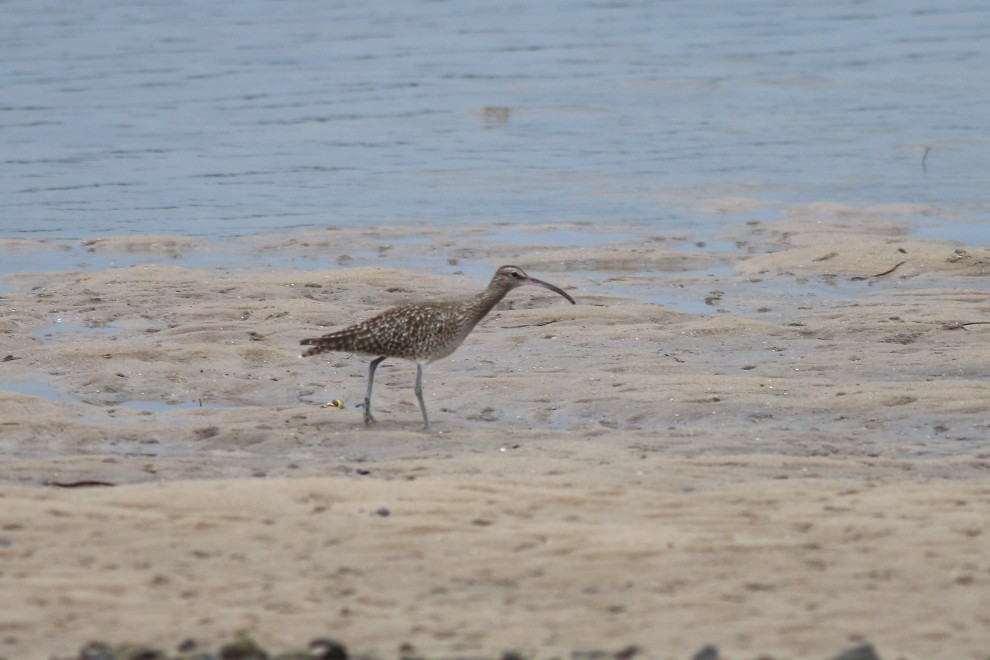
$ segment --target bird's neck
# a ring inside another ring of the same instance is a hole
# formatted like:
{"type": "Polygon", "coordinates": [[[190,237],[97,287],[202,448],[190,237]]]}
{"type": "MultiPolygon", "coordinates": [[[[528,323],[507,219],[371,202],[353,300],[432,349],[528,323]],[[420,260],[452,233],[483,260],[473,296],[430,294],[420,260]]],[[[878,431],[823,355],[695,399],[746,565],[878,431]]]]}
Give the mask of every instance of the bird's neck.
{"type": "Polygon", "coordinates": [[[505,297],[509,290],[508,288],[494,286],[490,285],[487,289],[475,298],[472,305],[476,323],[486,316],[491,310],[496,305],[505,297]]]}

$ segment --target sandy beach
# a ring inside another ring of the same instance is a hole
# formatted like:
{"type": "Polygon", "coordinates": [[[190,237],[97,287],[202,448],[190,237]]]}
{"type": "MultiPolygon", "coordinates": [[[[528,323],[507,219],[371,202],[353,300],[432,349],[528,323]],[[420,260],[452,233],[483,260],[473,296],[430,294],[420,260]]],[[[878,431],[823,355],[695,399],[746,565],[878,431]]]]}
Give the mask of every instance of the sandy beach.
{"type": "MultiPolygon", "coordinates": [[[[89,640],[150,643],[171,652],[187,638],[211,646],[245,632],[275,651],[330,635],[357,651],[393,658],[404,643],[429,656],[493,656],[511,649],[540,659],[587,648],[612,651],[636,645],[644,658],[686,658],[711,643],[726,657],[825,658],[866,641],[885,659],[987,658],[990,636],[990,249],[913,237],[897,219],[924,209],[816,204],[793,209],[784,221],[741,223],[712,245],[694,236],[602,231],[586,225],[452,230],[417,227],[309,230],[239,239],[221,247],[252,260],[249,268],[197,266],[221,248],[204,240],[171,236],[103,237],[76,246],[97,260],[138,259],[127,267],[19,273],[0,279],[0,511],[0,658],[72,657],[89,640]],[[535,286],[512,291],[454,355],[428,368],[424,388],[433,428],[423,432],[413,388],[414,364],[388,360],[377,370],[374,426],[360,421],[368,360],[343,353],[301,359],[299,343],[407,301],[455,299],[481,292],[495,268],[508,262],[569,291],[577,306],[535,286]],[[595,238],[583,245],[561,245],[547,238],[567,232],[595,238]]],[[[58,249],[39,241],[0,241],[0,255],[58,249]]]]}

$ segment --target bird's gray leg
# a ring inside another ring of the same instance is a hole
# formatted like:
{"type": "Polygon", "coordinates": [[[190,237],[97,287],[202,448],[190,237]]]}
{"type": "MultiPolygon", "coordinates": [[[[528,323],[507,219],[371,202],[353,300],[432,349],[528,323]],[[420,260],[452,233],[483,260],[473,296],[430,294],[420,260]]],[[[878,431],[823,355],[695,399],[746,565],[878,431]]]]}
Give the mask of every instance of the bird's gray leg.
{"type": "Polygon", "coordinates": [[[417,363],[417,372],[414,390],[420,406],[424,422],[423,426],[424,430],[429,429],[430,425],[428,418],[422,391],[422,382],[423,368],[422,364],[417,363]]]}
{"type": "Polygon", "coordinates": [[[364,400],[364,410],[363,414],[365,423],[370,423],[376,421],[371,413],[371,400],[373,384],[375,372],[379,364],[385,360],[387,356],[382,356],[371,361],[369,367],[368,386],[366,396],[364,400]]]}

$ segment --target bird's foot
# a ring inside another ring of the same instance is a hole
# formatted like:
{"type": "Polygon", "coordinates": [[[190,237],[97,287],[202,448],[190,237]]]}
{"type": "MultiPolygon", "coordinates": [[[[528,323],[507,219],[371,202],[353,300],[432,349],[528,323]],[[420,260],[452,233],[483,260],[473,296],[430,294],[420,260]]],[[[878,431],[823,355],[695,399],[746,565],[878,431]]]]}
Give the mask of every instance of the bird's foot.
{"type": "Polygon", "coordinates": [[[370,401],[367,399],[365,399],[364,404],[357,404],[363,408],[363,417],[365,424],[369,424],[373,423],[377,421],[371,413],[370,408],[370,401]]]}

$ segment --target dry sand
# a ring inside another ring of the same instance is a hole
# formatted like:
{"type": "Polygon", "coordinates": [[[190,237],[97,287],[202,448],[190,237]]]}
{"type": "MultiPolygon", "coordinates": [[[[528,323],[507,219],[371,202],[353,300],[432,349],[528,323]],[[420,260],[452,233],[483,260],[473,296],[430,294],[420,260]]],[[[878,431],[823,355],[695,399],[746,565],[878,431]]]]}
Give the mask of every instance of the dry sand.
{"type": "MultiPolygon", "coordinates": [[[[686,658],[709,642],[729,657],[828,657],[865,639],[887,658],[982,658],[990,652],[990,324],[990,250],[911,238],[895,220],[904,208],[861,210],[821,205],[795,210],[785,223],[740,225],[716,247],[690,236],[598,235],[588,226],[446,231],[403,227],[363,231],[332,229],[244,239],[222,246],[173,236],[103,239],[76,246],[94,257],[140,260],[131,267],[18,274],[4,278],[0,322],[0,658],[71,656],[88,639],[151,643],[170,650],[189,637],[211,646],[246,631],[274,651],[329,634],[357,649],[392,658],[404,641],[431,655],[474,655],[514,649],[543,657],[576,649],[639,647],[646,658],[686,658]],[[302,360],[297,342],[399,302],[474,294],[501,263],[515,263],[571,292],[577,307],[535,286],[514,291],[454,355],[427,370],[425,389],[434,429],[421,431],[409,363],[386,361],[376,381],[376,426],[360,423],[367,360],[340,353],[302,360]],[[193,267],[221,249],[240,253],[250,268],[193,267]],[[592,247],[554,247],[550,237],[582,234],[596,238],[592,247]],[[81,482],[106,482],[115,487],[58,487],[81,482]],[[320,407],[330,399],[344,399],[346,409],[320,407]]],[[[51,249],[46,245],[10,241],[0,252],[51,249]]]]}

